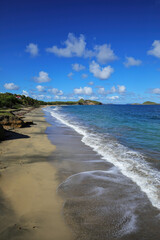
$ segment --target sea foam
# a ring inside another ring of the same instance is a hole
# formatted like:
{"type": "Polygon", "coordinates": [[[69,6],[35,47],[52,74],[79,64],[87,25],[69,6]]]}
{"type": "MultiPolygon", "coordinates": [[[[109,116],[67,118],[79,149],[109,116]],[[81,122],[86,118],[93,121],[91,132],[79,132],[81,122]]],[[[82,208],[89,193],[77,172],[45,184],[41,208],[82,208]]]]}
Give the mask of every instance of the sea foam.
{"type": "Polygon", "coordinates": [[[95,151],[103,157],[101,158],[113,164],[120,169],[123,175],[128,177],[140,187],[143,192],[145,192],[154,207],[160,209],[160,175],[158,171],[154,169],[146,162],[144,157],[141,153],[134,151],[119,143],[116,140],[104,137],[103,134],[92,132],[91,130],[68,118],[68,116],[60,112],[59,106],[54,108],[48,108],[44,110],[51,113],[51,116],[58,120],[62,123],[73,129],[82,136],[82,142],[88,146],[89,146],[95,151]]]}

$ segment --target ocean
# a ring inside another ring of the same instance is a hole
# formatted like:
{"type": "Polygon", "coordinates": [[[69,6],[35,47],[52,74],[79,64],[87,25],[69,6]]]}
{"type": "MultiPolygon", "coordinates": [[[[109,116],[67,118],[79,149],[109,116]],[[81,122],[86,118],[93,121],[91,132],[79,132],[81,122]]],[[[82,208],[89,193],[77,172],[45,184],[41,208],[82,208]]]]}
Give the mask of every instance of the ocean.
{"type": "Polygon", "coordinates": [[[126,105],[101,105],[99,106],[62,106],[45,108],[47,120],[52,124],[48,131],[48,135],[51,140],[57,147],[57,151],[52,158],[57,159],[55,162],[59,168],[60,175],[59,176],[61,182],[58,191],[65,199],[64,212],[68,223],[72,222],[71,227],[75,229],[79,229],[77,234],[81,240],[81,234],[85,232],[86,239],[160,239],[159,223],[160,217],[160,116],[160,106],[126,105]],[[77,216],[83,219],[83,224],[74,225],[78,221],[77,216]],[[100,237],[94,238],[92,233],[95,231],[100,237]],[[88,205],[92,206],[92,214],[88,209],[88,205]],[[77,215],[77,210],[82,212],[77,215]],[[95,228],[95,224],[100,227],[95,228]],[[152,230],[148,229],[152,226],[152,230]],[[110,221],[108,219],[109,215],[110,221]]]}

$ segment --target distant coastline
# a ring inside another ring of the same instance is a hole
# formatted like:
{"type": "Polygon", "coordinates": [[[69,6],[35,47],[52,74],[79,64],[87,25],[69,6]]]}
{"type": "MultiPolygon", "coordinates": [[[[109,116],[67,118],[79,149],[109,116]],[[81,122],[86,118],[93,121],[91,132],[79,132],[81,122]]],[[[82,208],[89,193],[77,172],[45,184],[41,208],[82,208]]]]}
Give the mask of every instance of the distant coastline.
{"type": "Polygon", "coordinates": [[[142,103],[134,103],[130,105],[160,105],[160,103],[150,102],[152,101],[147,101],[141,104],[142,103]]]}
{"type": "Polygon", "coordinates": [[[0,93],[0,109],[9,108],[19,109],[23,107],[38,107],[42,105],[102,105],[102,103],[98,101],[90,100],[84,100],[82,97],[80,100],[76,101],[52,101],[48,102],[35,99],[32,98],[28,96],[23,95],[19,95],[10,93],[6,92],[8,93],[0,93]]]}

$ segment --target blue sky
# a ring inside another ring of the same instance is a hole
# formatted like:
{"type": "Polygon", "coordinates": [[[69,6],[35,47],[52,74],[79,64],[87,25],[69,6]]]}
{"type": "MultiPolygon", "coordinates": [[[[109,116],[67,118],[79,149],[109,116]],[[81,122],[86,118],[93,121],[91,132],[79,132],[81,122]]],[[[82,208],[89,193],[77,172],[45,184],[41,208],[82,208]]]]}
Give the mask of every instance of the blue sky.
{"type": "Polygon", "coordinates": [[[28,95],[35,98],[49,101],[60,100],[77,100],[80,98],[100,100],[105,103],[122,103],[143,102],[147,100],[160,102],[160,0],[137,0],[133,1],[127,0],[73,0],[56,0],[23,1],[17,0],[13,1],[2,0],[0,7],[0,92],[9,92],[28,95]]]}

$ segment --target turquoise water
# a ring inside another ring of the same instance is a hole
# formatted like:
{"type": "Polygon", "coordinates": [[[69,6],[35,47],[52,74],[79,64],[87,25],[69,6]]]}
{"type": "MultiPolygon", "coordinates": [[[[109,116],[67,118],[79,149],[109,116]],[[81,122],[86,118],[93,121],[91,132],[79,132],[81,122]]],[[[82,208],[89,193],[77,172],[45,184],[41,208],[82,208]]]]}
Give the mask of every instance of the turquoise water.
{"type": "Polygon", "coordinates": [[[109,135],[114,137],[121,143],[133,149],[139,150],[147,155],[151,159],[151,163],[153,163],[153,166],[160,169],[160,106],[147,106],[125,105],[103,105],[101,106],[78,106],[62,107],[60,111],[66,114],[67,118],[89,128],[90,129],[98,133],[102,133],[107,136],[109,135]]]}
{"type": "Polygon", "coordinates": [[[131,179],[140,187],[142,191],[146,193],[153,206],[160,209],[160,148],[160,106],[112,105],[103,105],[101,106],[73,106],[51,107],[48,110],[55,119],[73,129],[82,136],[82,142],[91,147],[96,152],[101,155],[102,158],[118,167],[123,174],[131,179]]]}

